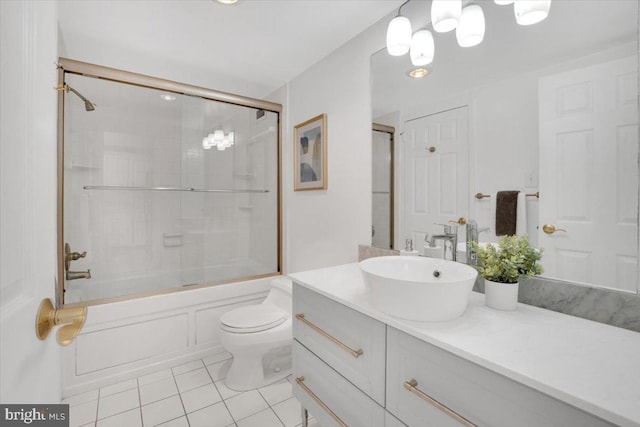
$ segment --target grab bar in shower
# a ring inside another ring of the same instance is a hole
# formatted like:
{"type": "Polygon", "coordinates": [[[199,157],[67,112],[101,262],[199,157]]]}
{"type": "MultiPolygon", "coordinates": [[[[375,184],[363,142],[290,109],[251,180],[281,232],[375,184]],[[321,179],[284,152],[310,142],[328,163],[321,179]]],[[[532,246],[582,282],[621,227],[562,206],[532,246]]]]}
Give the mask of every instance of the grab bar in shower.
{"type": "Polygon", "coordinates": [[[241,189],[201,189],[189,187],[156,187],[134,186],[84,186],[84,190],[136,190],[159,191],[174,191],[197,192],[220,193],[267,193],[271,191],[266,189],[261,190],[241,189]]]}

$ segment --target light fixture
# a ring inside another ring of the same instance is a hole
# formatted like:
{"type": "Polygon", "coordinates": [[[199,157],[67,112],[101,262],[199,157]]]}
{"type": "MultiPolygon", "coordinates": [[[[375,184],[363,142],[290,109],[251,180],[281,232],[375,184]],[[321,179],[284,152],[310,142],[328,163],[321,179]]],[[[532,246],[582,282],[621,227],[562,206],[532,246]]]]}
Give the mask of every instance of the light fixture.
{"type": "MultiPolygon", "coordinates": [[[[485,18],[483,10],[478,4],[471,4],[477,0],[465,0],[466,8],[462,8],[462,0],[432,0],[431,7],[431,25],[436,32],[446,32],[456,29],[456,38],[460,47],[469,47],[477,45],[483,41],[486,29],[485,18]]],[[[386,40],[388,53],[393,56],[401,56],[410,51],[411,62],[417,68],[407,73],[412,77],[421,78],[428,74],[430,70],[422,68],[433,61],[435,48],[433,33],[425,29],[421,29],[411,36],[411,23],[408,18],[401,15],[401,10],[411,0],[407,0],[399,7],[397,16],[392,19],[388,26],[386,40]]],[[[514,3],[514,11],[517,23],[521,25],[532,25],[545,19],[549,13],[551,0],[493,0],[497,5],[505,5],[514,3]]]]}
{"type": "Polygon", "coordinates": [[[218,150],[222,151],[234,145],[235,141],[235,133],[231,131],[225,135],[222,130],[215,130],[214,132],[209,134],[202,139],[202,145],[203,149],[210,149],[213,147],[217,147],[218,150]]]}
{"type": "Polygon", "coordinates": [[[412,31],[410,22],[408,18],[401,16],[396,16],[389,24],[387,31],[387,36],[386,40],[388,53],[393,56],[401,56],[405,54],[409,51],[411,44],[411,35],[412,31]]]}
{"type": "Polygon", "coordinates": [[[229,5],[237,3],[238,0],[217,0],[218,2],[222,4],[229,5]]]}
{"type": "Polygon", "coordinates": [[[420,68],[416,68],[411,70],[407,73],[407,75],[415,79],[423,78],[423,77],[427,76],[430,72],[429,68],[425,68],[421,67],[420,68]]]}
{"type": "Polygon", "coordinates": [[[412,33],[411,24],[408,18],[401,16],[401,10],[403,6],[409,2],[409,0],[407,0],[399,7],[397,16],[391,20],[387,28],[386,43],[388,53],[393,56],[401,56],[408,53],[411,45],[412,33]]]}
{"type": "Polygon", "coordinates": [[[419,30],[413,36],[411,42],[410,55],[412,64],[418,67],[426,65],[433,61],[435,48],[433,36],[431,32],[427,30],[419,30]]]}
{"type": "Polygon", "coordinates": [[[433,0],[431,8],[431,22],[435,31],[438,32],[447,32],[456,28],[459,22],[462,12],[462,0],[433,0]]]}
{"type": "Polygon", "coordinates": [[[463,9],[459,24],[456,30],[456,36],[459,46],[464,47],[469,47],[477,45],[483,40],[485,32],[485,21],[484,14],[481,7],[477,5],[469,5],[463,9]]]}
{"type": "Polygon", "coordinates": [[[514,11],[517,23],[520,25],[532,25],[542,21],[548,16],[551,4],[551,0],[515,0],[514,5],[514,11]]]}
{"type": "Polygon", "coordinates": [[[176,99],[176,96],[168,93],[164,93],[160,95],[161,99],[165,100],[166,101],[172,101],[176,99]]]}

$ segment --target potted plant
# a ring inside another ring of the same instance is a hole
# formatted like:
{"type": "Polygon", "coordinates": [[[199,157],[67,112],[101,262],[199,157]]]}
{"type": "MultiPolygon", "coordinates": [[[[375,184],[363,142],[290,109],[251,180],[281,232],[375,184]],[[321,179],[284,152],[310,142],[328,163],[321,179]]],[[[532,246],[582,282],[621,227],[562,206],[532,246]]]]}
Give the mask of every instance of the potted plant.
{"type": "Polygon", "coordinates": [[[537,275],[543,272],[542,266],[538,263],[542,255],[542,250],[531,247],[526,235],[518,237],[514,236],[505,236],[496,245],[488,244],[484,247],[479,246],[477,242],[471,242],[471,250],[477,254],[477,268],[480,274],[485,280],[485,288],[486,304],[491,307],[503,310],[512,310],[516,307],[520,277],[537,275]]]}

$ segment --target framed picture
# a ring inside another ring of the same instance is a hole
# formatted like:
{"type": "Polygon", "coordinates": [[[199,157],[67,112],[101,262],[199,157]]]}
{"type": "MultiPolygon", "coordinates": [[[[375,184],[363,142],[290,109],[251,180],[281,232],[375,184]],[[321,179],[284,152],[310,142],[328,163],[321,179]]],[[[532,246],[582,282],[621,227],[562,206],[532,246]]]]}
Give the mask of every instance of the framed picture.
{"type": "Polygon", "coordinates": [[[295,126],[294,139],[294,191],[325,189],[327,188],[327,121],[326,114],[322,114],[295,126]]]}

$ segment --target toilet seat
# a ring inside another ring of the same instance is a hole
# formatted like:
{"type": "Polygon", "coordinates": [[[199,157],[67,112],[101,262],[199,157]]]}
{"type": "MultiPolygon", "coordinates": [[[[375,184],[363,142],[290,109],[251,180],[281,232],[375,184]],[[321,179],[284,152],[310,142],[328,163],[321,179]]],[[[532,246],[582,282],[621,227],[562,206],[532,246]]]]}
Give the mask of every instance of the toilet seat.
{"type": "Polygon", "coordinates": [[[252,305],[238,308],[230,311],[222,315],[220,319],[222,329],[232,333],[252,333],[259,332],[271,329],[285,322],[288,317],[285,311],[271,304],[261,304],[259,305],[252,305]]]}

